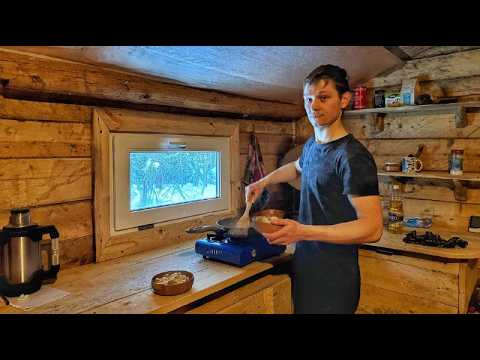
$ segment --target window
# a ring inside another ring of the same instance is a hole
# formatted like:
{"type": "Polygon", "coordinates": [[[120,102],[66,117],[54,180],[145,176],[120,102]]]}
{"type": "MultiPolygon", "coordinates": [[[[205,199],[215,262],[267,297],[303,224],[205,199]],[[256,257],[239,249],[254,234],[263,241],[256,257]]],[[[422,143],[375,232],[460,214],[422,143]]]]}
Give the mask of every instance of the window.
{"type": "Polygon", "coordinates": [[[228,137],[151,134],[111,133],[112,175],[113,182],[111,189],[113,213],[113,231],[120,231],[146,225],[181,219],[228,210],[230,203],[230,141],[228,137]]]}

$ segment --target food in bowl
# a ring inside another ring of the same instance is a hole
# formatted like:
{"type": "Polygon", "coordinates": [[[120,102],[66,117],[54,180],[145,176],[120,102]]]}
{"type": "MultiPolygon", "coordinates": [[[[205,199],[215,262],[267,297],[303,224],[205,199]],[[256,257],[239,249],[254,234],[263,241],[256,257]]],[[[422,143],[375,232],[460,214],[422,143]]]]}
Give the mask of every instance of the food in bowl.
{"type": "Polygon", "coordinates": [[[172,273],[166,274],[161,277],[156,277],[154,280],[155,285],[175,285],[183,283],[189,280],[188,276],[179,272],[174,272],[172,273]]]}
{"type": "Polygon", "coordinates": [[[160,273],[155,275],[152,279],[151,284],[153,289],[156,294],[161,295],[177,295],[189,291],[192,287],[194,280],[194,276],[191,272],[177,270],[179,271],[169,271],[160,273]]]}
{"type": "Polygon", "coordinates": [[[279,218],[275,216],[257,216],[256,219],[256,221],[264,223],[271,223],[273,219],[274,220],[278,220],[279,218]]]}

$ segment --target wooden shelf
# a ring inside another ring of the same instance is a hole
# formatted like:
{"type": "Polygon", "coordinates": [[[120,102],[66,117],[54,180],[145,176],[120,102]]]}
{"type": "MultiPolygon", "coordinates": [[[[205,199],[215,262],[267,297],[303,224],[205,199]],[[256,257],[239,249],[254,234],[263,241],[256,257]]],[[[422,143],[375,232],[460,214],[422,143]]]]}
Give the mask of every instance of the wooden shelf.
{"type": "Polygon", "coordinates": [[[435,112],[450,111],[454,111],[461,107],[466,108],[480,108],[480,102],[456,102],[458,103],[440,104],[418,105],[395,107],[373,108],[362,109],[358,110],[349,110],[344,112],[344,115],[359,115],[381,113],[385,114],[394,113],[422,112],[435,112]]]}
{"type": "Polygon", "coordinates": [[[459,102],[461,103],[438,104],[420,105],[416,105],[396,107],[372,108],[357,110],[349,110],[344,112],[344,116],[370,115],[374,124],[374,127],[377,132],[383,131],[383,118],[388,114],[392,113],[431,112],[455,112],[455,122],[457,128],[461,128],[467,125],[465,114],[467,108],[480,108],[480,102],[459,102]]]}
{"type": "Polygon", "coordinates": [[[403,177],[425,178],[438,179],[452,180],[469,181],[480,182],[480,173],[468,172],[461,175],[452,175],[446,171],[423,171],[411,174],[406,174],[402,172],[393,172],[379,171],[378,175],[382,176],[403,177]]]}
{"type": "Polygon", "coordinates": [[[387,176],[397,178],[414,178],[437,179],[447,180],[451,181],[451,186],[454,192],[455,199],[459,201],[467,201],[467,188],[469,182],[480,182],[480,173],[476,173],[472,172],[459,175],[452,175],[448,172],[444,171],[424,171],[410,174],[406,174],[402,172],[393,172],[379,171],[378,174],[380,176],[387,176]]]}
{"type": "Polygon", "coordinates": [[[453,232],[445,229],[437,228],[433,226],[429,229],[403,227],[404,232],[400,234],[394,234],[389,232],[385,229],[379,242],[368,244],[364,244],[360,247],[365,249],[372,248],[380,248],[396,250],[450,259],[476,259],[480,258],[480,237],[478,234],[453,232]],[[438,234],[444,239],[447,240],[453,236],[459,236],[468,241],[468,246],[465,248],[440,248],[414,244],[409,244],[404,242],[403,239],[408,232],[415,231],[419,234],[423,234],[428,231],[438,234]]]}

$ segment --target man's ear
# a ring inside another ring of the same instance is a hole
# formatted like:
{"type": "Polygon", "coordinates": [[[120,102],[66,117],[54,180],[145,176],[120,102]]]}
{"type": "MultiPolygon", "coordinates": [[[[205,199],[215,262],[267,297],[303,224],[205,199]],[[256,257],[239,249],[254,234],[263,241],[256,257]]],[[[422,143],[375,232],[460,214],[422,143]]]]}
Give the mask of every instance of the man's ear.
{"type": "Polygon", "coordinates": [[[341,108],[344,109],[346,108],[351,100],[352,96],[352,93],[350,92],[346,92],[342,95],[341,102],[341,108]]]}

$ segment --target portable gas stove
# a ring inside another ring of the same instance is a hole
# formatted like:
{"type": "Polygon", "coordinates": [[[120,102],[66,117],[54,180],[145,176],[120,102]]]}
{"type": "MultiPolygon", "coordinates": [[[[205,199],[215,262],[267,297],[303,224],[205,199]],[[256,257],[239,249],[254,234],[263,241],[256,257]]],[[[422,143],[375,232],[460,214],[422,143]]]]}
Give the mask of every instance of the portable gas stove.
{"type": "Polygon", "coordinates": [[[206,259],[211,259],[231,264],[242,267],[254,261],[276,256],[282,254],[285,250],[287,246],[275,245],[269,244],[265,238],[253,228],[248,230],[248,236],[236,238],[231,236],[227,236],[221,232],[207,233],[207,237],[196,241],[195,246],[196,253],[201,254],[206,259]]]}

